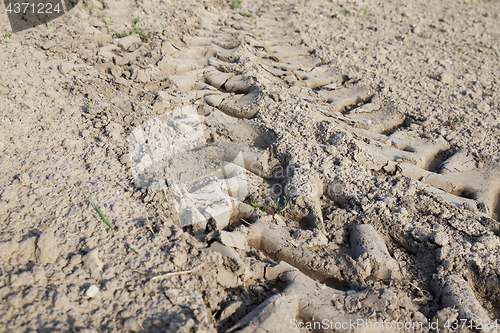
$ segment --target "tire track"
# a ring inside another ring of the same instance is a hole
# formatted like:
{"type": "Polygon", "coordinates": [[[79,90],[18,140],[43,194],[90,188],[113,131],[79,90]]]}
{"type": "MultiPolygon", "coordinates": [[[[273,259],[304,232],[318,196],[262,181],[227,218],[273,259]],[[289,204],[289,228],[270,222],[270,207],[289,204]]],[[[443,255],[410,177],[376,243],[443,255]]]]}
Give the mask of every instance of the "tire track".
{"type": "MultiPolygon", "coordinates": [[[[442,156],[447,156],[450,148],[445,141],[430,141],[405,130],[405,115],[399,114],[397,101],[379,101],[377,95],[370,87],[363,87],[322,61],[294,35],[295,28],[287,19],[294,11],[293,5],[274,6],[263,3],[255,5],[251,19],[237,14],[225,19],[209,11],[198,11],[201,21],[200,28],[191,36],[164,41],[161,47],[163,57],[157,64],[171,86],[167,91],[157,91],[161,101],[154,105],[159,110],[185,105],[194,104],[203,121],[207,143],[216,150],[226,142],[238,145],[233,149],[243,151],[243,167],[260,178],[259,193],[251,195],[251,200],[261,205],[286,197],[289,202],[283,216],[269,216],[253,211],[241,202],[235,202],[237,212],[227,223],[217,224],[216,229],[221,229],[243,217],[253,224],[243,232],[249,245],[276,260],[285,261],[320,281],[349,282],[349,292],[320,285],[301,273],[301,282],[285,277],[293,268],[289,267],[273,275],[265,274],[261,277],[268,280],[279,278],[288,283],[283,296],[270,298],[256,308],[231,330],[249,332],[268,328],[264,318],[270,314],[279,321],[285,311],[290,319],[298,317],[305,321],[328,319],[340,322],[355,318],[372,318],[348,302],[358,302],[380,314],[387,321],[428,320],[418,309],[417,302],[404,298],[414,276],[400,273],[397,261],[389,253],[386,243],[394,243],[413,253],[413,260],[419,260],[415,254],[423,252],[432,257],[427,245],[405,240],[415,236],[409,221],[400,221],[404,226],[388,226],[386,230],[391,240],[381,237],[375,229],[367,224],[347,227],[351,253],[344,254],[323,252],[331,243],[325,224],[324,208],[332,203],[340,207],[349,206],[347,197],[331,191],[337,184],[346,185],[338,176],[338,171],[326,168],[343,160],[347,171],[366,178],[373,175],[368,171],[412,178],[418,181],[422,190],[434,194],[456,206],[467,206],[481,217],[499,219],[499,169],[497,165],[476,161],[464,148],[442,161],[442,156]],[[305,228],[314,232],[309,241],[315,241],[320,251],[298,248],[286,242],[287,235],[300,233],[305,228]],[[389,285],[379,284],[362,293],[363,284],[356,286],[355,279],[383,281],[393,280],[389,285]],[[401,298],[405,303],[405,310],[394,315],[389,303],[401,304],[401,298]],[[382,297],[379,292],[387,296],[388,303],[373,303],[373,297],[382,297]],[[333,293],[339,301],[332,306],[326,301],[333,293]],[[310,304],[294,306],[297,299],[307,299],[310,304]],[[278,183],[283,190],[276,194],[270,190],[278,183]],[[277,228],[269,228],[264,221],[281,226],[277,228]],[[364,168],[357,167],[352,162],[360,163],[364,168]]],[[[476,299],[474,289],[481,289],[485,285],[478,282],[472,289],[462,277],[436,268],[434,297],[441,300],[441,308],[458,307],[459,319],[490,320],[489,316],[476,299]]],[[[476,281],[486,278],[495,267],[478,265],[473,260],[463,259],[464,265],[477,275],[476,281]]],[[[477,292],[492,299],[493,307],[498,303],[500,287],[491,282],[487,292],[477,292]]],[[[441,240],[442,234],[426,232],[424,239],[443,246],[449,242],[441,240]]],[[[451,226],[466,236],[472,236],[462,227],[450,221],[451,226]]],[[[446,265],[444,253],[441,258],[433,259],[435,266],[446,265]]],[[[221,159],[231,162],[233,158],[222,152],[221,159]]],[[[202,225],[196,232],[203,233],[210,229],[202,225]]],[[[459,251],[451,245],[446,251],[459,251]]],[[[421,333],[427,328],[412,329],[421,333]]]]}

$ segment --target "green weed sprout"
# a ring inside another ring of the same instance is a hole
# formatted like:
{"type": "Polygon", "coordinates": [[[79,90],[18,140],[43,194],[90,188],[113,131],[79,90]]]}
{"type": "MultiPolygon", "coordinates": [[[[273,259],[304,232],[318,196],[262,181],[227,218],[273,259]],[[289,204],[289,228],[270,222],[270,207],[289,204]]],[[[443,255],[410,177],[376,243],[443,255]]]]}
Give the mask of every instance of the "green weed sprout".
{"type": "Polygon", "coordinates": [[[46,22],[46,26],[48,31],[48,34],[50,34],[50,31],[49,22],[46,22]]]}
{"type": "Polygon", "coordinates": [[[333,13],[332,18],[337,18],[338,16],[338,12],[337,14],[334,7],[332,7],[332,8],[334,12],[334,15],[333,13]]]}
{"type": "Polygon", "coordinates": [[[172,3],[175,8],[178,9],[177,5],[175,4],[173,0],[171,0],[172,3]]]}
{"type": "Polygon", "coordinates": [[[342,7],[345,15],[347,18],[347,16],[351,17],[351,14],[349,10],[343,5],[342,7]]]}
{"type": "Polygon", "coordinates": [[[101,218],[104,223],[111,229],[114,230],[114,229],[113,225],[109,222],[105,216],[99,208],[93,201],[90,192],[89,188],[88,191],[88,192],[91,203],[101,218]]]}
{"type": "Polygon", "coordinates": [[[139,254],[139,252],[132,244],[128,243],[127,242],[127,247],[133,251],[137,254],[139,254]]]}
{"type": "Polygon", "coordinates": [[[3,35],[3,40],[1,42],[9,43],[5,40],[8,38],[12,36],[12,34],[7,33],[3,35]]]}
{"type": "Polygon", "coordinates": [[[115,20],[111,17],[110,16],[109,20],[111,24],[114,24],[115,20]]]}
{"type": "Polygon", "coordinates": [[[242,16],[247,17],[252,17],[253,15],[253,13],[249,13],[246,12],[242,13],[242,16]]]}
{"type": "Polygon", "coordinates": [[[233,0],[232,8],[235,9],[240,8],[242,4],[242,0],[233,0]]]}
{"type": "Polygon", "coordinates": [[[464,54],[464,50],[462,45],[457,45],[454,47],[455,49],[458,48],[462,54],[463,52],[464,54]]]}
{"type": "Polygon", "coordinates": [[[415,147],[414,149],[411,145],[411,141],[408,133],[407,132],[407,136],[409,144],[409,151],[411,152],[415,152],[415,147]]]}
{"type": "Polygon", "coordinates": [[[285,197],[283,197],[283,208],[281,208],[279,207],[280,199],[282,198],[278,198],[276,203],[275,206],[275,210],[278,211],[282,211],[286,209],[287,203],[287,198],[285,197]]]}
{"type": "MultiPolygon", "coordinates": [[[[118,38],[122,38],[128,36],[132,34],[132,30],[130,28],[127,33],[127,31],[120,31],[122,32],[115,31],[112,35],[113,37],[118,38]]],[[[119,28],[120,28],[120,26],[116,27],[119,28]]]]}
{"type": "Polygon", "coordinates": [[[252,201],[250,201],[250,205],[256,209],[263,210],[261,211],[266,212],[266,208],[265,204],[264,206],[259,206],[255,203],[252,201]]]}
{"type": "Polygon", "coordinates": [[[368,20],[368,7],[365,7],[364,14],[364,15],[368,20]]]}
{"type": "Polygon", "coordinates": [[[452,128],[452,131],[455,131],[456,130],[456,126],[464,119],[461,117],[459,117],[455,123],[456,124],[452,125],[451,120],[449,123],[452,128]]]}
{"type": "MultiPolygon", "coordinates": [[[[156,34],[156,29],[147,32],[147,28],[143,28],[138,25],[139,21],[140,22],[142,21],[138,18],[134,18],[136,19],[132,19],[132,25],[134,32],[136,32],[140,36],[143,41],[148,39],[152,37],[155,32],[156,34]]],[[[131,30],[130,33],[131,35],[131,30]]]]}
{"type": "Polygon", "coordinates": [[[375,25],[377,23],[377,19],[375,18],[373,22],[375,25]]]}

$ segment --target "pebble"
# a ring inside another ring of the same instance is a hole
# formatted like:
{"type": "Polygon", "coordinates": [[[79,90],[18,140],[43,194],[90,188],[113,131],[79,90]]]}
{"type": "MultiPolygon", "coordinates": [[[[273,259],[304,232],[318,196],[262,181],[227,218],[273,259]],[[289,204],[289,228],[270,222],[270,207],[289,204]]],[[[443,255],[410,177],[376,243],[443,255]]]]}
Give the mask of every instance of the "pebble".
{"type": "Polygon", "coordinates": [[[32,272],[34,280],[34,282],[39,284],[40,285],[44,285],[42,284],[46,283],[46,273],[44,269],[41,266],[37,265],[32,268],[32,272]]]}
{"type": "Polygon", "coordinates": [[[11,201],[18,201],[18,193],[17,188],[11,186],[4,190],[1,196],[1,199],[4,201],[10,202],[11,201]]]}
{"type": "Polygon", "coordinates": [[[415,25],[412,30],[414,34],[419,35],[421,35],[423,31],[421,26],[419,25],[415,25]]]}
{"type": "MultiPolygon", "coordinates": [[[[6,214],[8,209],[8,207],[7,202],[6,202],[2,200],[0,200],[0,215],[6,214]]],[[[2,251],[0,249],[0,256],[2,251]]]]}
{"type": "Polygon", "coordinates": [[[34,278],[31,272],[24,272],[18,275],[13,274],[11,277],[11,287],[14,288],[20,288],[18,287],[33,285],[34,283],[34,278]]]}
{"type": "Polygon", "coordinates": [[[69,62],[66,62],[59,65],[58,68],[61,73],[61,74],[65,74],[74,69],[74,64],[69,62]]]}
{"type": "Polygon", "coordinates": [[[119,124],[112,121],[106,126],[106,130],[109,137],[115,139],[120,139],[123,132],[124,131],[123,126],[122,126],[119,124]]]}
{"type": "Polygon", "coordinates": [[[129,154],[123,154],[120,158],[120,163],[124,164],[122,165],[130,164],[132,162],[131,155],[129,154]]]}
{"type": "Polygon", "coordinates": [[[51,40],[43,44],[42,49],[47,50],[57,45],[57,43],[55,41],[51,40]]]}
{"type": "Polygon", "coordinates": [[[83,262],[85,266],[86,267],[90,270],[92,278],[100,280],[102,276],[102,273],[103,263],[98,257],[98,251],[99,250],[95,249],[87,253],[83,258],[83,262]]]}
{"type": "Polygon", "coordinates": [[[451,74],[448,72],[442,72],[439,78],[441,82],[449,84],[453,82],[453,78],[451,74]]]}
{"type": "Polygon", "coordinates": [[[116,45],[120,47],[125,51],[134,44],[136,43],[139,44],[141,43],[141,38],[136,35],[131,35],[126,37],[114,39],[112,42],[116,45]]]}
{"type": "Polygon", "coordinates": [[[56,261],[59,256],[58,241],[52,232],[46,231],[40,235],[38,240],[37,245],[35,252],[36,259],[39,264],[52,263],[56,261]]]}
{"type": "Polygon", "coordinates": [[[102,44],[108,42],[112,40],[112,36],[108,34],[102,33],[100,31],[96,31],[95,33],[94,31],[93,39],[95,43],[102,44]]]}
{"type": "MultiPolygon", "coordinates": [[[[0,245],[0,258],[3,262],[7,262],[11,257],[14,252],[16,252],[19,246],[17,242],[13,241],[8,241],[10,242],[1,242],[0,245]]],[[[0,205],[1,207],[1,203],[0,201],[0,205]]]]}
{"type": "Polygon", "coordinates": [[[94,298],[99,292],[99,288],[95,285],[93,284],[87,289],[86,294],[89,298],[94,298]]]}
{"type": "Polygon", "coordinates": [[[453,322],[458,316],[459,312],[457,309],[453,309],[448,307],[441,310],[437,312],[434,318],[434,322],[438,322],[438,327],[442,328],[448,322],[453,322]]]}
{"type": "Polygon", "coordinates": [[[90,17],[89,22],[90,25],[96,27],[104,27],[106,25],[103,21],[98,19],[94,17],[90,17]]]}
{"type": "Polygon", "coordinates": [[[34,255],[36,247],[35,242],[36,244],[36,237],[30,237],[20,242],[19,243],[19,244],[17,259],[19,263],[28,263],[28,261],[33,260],[32,256],[34,255]]]}
{"type": "Polygon", "coordinates": [[[72,306],[72,304],[69,298],[66,296],[62,294],[59,293],[55,296],[54,301],[54,308],[57,310],[61,309],[62,310],[65,312],[71,308],[72,306]]]}
{"type": "Polygon", "coordinates": [[[134,73],[134,75],[133,80],[136,82],[147,83],[150,81],[150,77],[148,73],[143,70],[139,70],[134,73]]]}
{"type": "Polygon", "coordinates": [[[488,250],[492,250],[497,247],[500,243],[500,238],[494,235],[484,235],[486,236],[482,236],[479,240],[488,250]]]}
{"type": "Polygon", "coordinates": [[[439,231],[435,233],[434,233],[432,238],[433,238],[434,243],[435,243],[440,246],[444,246],[448,244],[448,237],[446,233],[439,231]]]}
{"type": "Polygon", "coordinates": [[[128,318],[123,324],[123,330],[129,332],[139,332],[141,331],[141,327],[138,322],[136,318],[130,317],[132,318],[128,318]]]}
{"type": "Polygon", "coordinates": [[[486,113],[490,111],[491,109],[489,105],[487,103],[483,101],[484,102],[481,102],[476,106],[478,110],[482,111],[486,113]]]}

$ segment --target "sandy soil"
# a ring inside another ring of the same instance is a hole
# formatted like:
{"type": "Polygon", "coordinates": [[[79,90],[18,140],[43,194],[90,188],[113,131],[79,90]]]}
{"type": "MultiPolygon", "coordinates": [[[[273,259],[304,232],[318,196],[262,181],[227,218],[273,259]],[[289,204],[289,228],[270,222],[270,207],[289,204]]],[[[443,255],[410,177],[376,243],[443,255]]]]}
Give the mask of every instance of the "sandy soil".
{"type": "Polygon", "coordinates": [[[67,14],[47,24],[7,36],[10,29],[5,10],[1,5],[0,79],[0,332],[400,332],[396,324],[406,325],[408,332],[497,332],[500,318],[500,91],[500,2],[456,1],[230,1],[84,0],[67,14]],[[90,200],[88,192],[114,229],[104,223],[90,200]]]}

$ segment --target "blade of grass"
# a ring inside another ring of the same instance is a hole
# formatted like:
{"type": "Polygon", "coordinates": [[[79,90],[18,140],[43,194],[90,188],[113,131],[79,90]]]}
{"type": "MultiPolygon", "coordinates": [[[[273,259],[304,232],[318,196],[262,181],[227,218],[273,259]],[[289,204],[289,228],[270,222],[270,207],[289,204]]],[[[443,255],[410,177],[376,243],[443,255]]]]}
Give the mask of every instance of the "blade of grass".
{"type": "Polygon", "coordinates": [[[137,254],[139,254],[139,252],[132,244],[128,243],[127,244],[128,248],[135,252],[137,254]]]}
{"type": "Polygon", "coordinates": [[[407,132],[407,136],[409,144],[409,148],[411,152],[414,152],[415,150],[416,149],[412,148],[410,138],[408,133],[407,132]]]}
{"type": "Polygon", "coordinates": [[[99,208],[93,201],[90,192],[90,190],[88,190],[89,197],[92,204],[94,208],[97,212],[101,218],[104,223],[111,229],[114,230],[114,229],[113,225],[109,222],[105,216],[99,208]]]}

